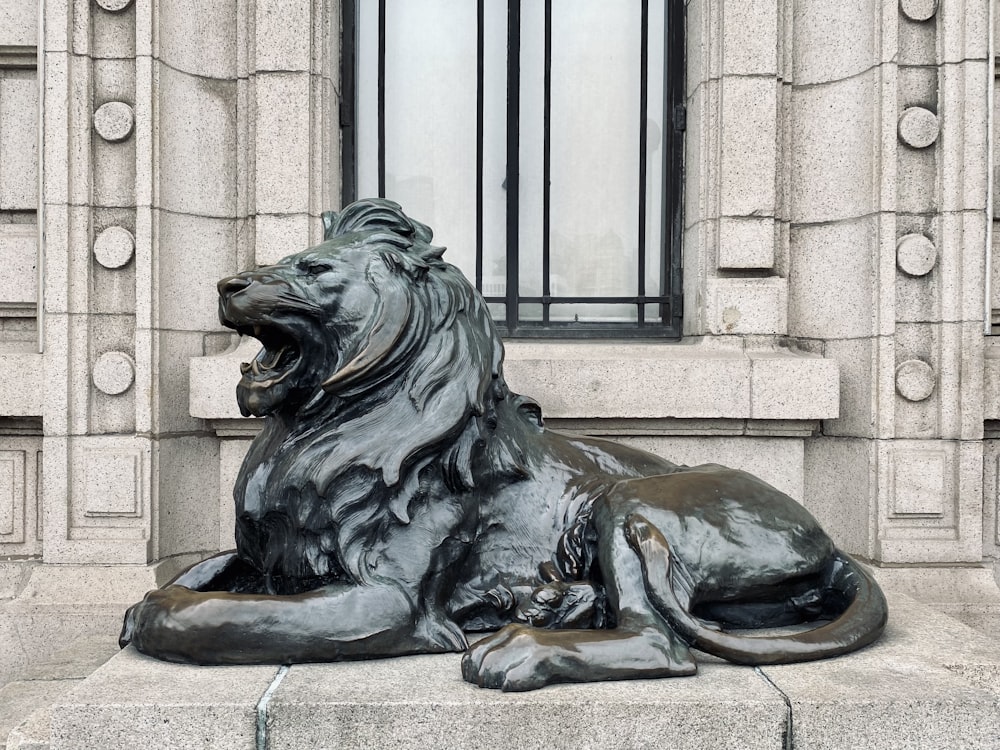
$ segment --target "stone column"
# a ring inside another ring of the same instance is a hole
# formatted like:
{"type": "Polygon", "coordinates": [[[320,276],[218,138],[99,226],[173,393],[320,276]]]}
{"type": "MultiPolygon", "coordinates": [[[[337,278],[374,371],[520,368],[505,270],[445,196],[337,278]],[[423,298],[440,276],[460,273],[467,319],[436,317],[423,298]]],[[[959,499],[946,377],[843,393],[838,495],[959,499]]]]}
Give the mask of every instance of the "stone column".
{"type": "Polygon", "coordinates": [[[807,444],[807,493],[813,510],[851,551],[887,563],[979,562],[982,558],[982,394],[986,171],[987,1],[953,4],[907,0],[897,3],[832,5],[816,0],[795,2],[795,73],[792,102],[793,124],[790,334],[820,340],[825,355],[839,360],[843,372],[841,418],[824,422],[824,436],[807,444]]]}

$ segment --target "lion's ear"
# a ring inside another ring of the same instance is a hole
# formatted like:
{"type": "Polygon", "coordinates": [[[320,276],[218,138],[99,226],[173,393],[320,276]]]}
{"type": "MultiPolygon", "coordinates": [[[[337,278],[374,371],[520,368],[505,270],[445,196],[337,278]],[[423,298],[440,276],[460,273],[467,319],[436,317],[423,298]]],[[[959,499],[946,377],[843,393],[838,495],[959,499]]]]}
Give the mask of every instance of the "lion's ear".
{"type": "Polygon", "coordinates": [[[410,297],[403,284],[397,282],[385,284],[382,289],[380,303],[375,323],[371,327],[369,335],[355,356],[346,364],[322,383],[323,389],[329,393],[339,392],[343,394],[344,389],[360,381],[370,385],[377,383],[380,379],[369,377],[373,369],[399,354],[404,347],[400,347],[399,343],[405,332],[411,315],[411,306],[410,297]]]}

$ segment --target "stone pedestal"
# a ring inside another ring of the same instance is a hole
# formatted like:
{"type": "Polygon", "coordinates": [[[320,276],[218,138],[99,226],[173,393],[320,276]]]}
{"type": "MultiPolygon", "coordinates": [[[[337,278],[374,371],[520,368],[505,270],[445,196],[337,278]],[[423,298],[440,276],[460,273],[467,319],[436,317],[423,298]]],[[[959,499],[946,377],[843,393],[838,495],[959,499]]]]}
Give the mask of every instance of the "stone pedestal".
{"type": "Polygon", "coordinates": [[[991,640],[909,597],[890,592],[891,620],[883,640],[859,653],[823,662],[756,669],[725,664],[703,655],[698,675],[689,678],[557,686],[518,695],[478,688],[461,680],[458,655],[424,656],[337,664],[239,667],[197,667],[168,664],[125,650],[56,702],[50,713],[35,714],[11,735],[7,750],[48,745],[51,750],[89,749],[292,748],[452,747],[475,748],[797,748],[1000,748],[1000,654],[991,640]]]}

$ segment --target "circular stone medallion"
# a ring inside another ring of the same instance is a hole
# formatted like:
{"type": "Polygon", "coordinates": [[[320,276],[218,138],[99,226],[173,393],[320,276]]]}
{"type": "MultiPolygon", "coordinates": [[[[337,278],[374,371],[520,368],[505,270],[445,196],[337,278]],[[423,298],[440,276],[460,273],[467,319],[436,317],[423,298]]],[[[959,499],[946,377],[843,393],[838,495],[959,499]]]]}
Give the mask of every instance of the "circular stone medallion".
{"type": "Polygon", "coordinates": [[[124,102],[115,101],[103,104],[94,112],[93,123],[96,130],[103,139],[110,142],[119,142],[128,138],[132,134],[135,120],[133,108],[124,102]]]}
{"type": "Polygon", "coordinates": [[[905,399],[915,402],[927,399],[934,390],[936,378],[933,368],[923,360],[912,359],[902,363],[895,369],[896,391],[905,399]]]}
{"type": "Polygon", "coordinates": [[[913,276],[923,276],[929,273],[936,265],[937,251],[933,242],[922,234],[907,234],[898,239],[896,248],[897,252],[897,267],[906,274],[913,276]]]}
{"type": "Polygon", "coordinates": [[[918,149],[926,148],[935,142],[939,134],[939,124],[937,116],[932,112],[922,107],[914,106],[904,110],[898,121],[898,136],[905,144],[918,149]]]}
{"type": "Polygon", "coordinates": [[[937,10],[938,4],[937,0],[900,0],[900,8],[904,15],[910,20],[919,22],[928,20],[933,17],[937,10]]]}
{"type": "Polygon", "coordinates": [[[107,228],[100,233],[95,241],[93,249],[94,256],[101,265],[109,269],[117,269],[126,265],[131,259],[134,253],[135,244],[133,235],[127,229],[117,226],[107,228]]]}
{"type": "Polygon", "coordinates": [[[97,359],[92,372],[92,380],[95,386],[102,392],[108,395],[118,395],[128,390],[134,381],[135,373],[133,360],[130,356],[122,352],[113,351],[104,353],[97,359]]]}
{"type": "Polygon", "coordinates": [[[132,2],[132,0],[97,0],[97,4],[102,8],[111,12],[118,12],[128,7],[132,2]]]}

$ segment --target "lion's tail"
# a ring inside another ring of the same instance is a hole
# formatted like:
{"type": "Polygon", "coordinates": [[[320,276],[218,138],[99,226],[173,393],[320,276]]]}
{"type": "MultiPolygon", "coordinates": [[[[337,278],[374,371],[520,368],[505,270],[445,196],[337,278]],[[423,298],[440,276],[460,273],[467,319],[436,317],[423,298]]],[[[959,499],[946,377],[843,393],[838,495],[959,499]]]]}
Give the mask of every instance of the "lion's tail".
{"type": "Polygon", "coordinates": [[[692,647],[735,663],[751,665],[781,664],[806,661],[836,656],[859,649],[875,641],[881,634],[887,621],[887,604],[881,589],[865,570],[844,553],[837,551],[832,562],[831,585],[837,595],[850,602],[833,621],[810,630],[767,636],[744,636],[722,631],[694,616],[680,605],[672,587],[669,545],[658,529],[639,515],[634,514],[627,520],[626,535],[641,560],[647,591],[654,606],[692,647]]]}

